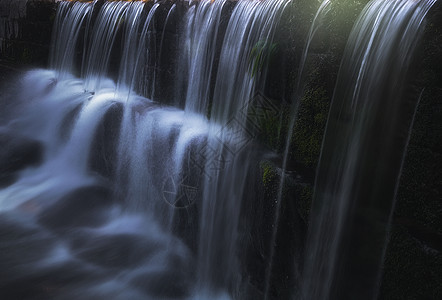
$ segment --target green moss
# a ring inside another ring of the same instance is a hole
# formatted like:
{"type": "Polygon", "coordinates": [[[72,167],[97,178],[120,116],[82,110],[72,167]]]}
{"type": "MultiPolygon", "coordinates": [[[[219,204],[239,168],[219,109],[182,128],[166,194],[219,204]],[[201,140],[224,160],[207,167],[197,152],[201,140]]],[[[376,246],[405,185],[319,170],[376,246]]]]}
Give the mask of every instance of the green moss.
{"type": "MultiPolygon", "coordinates": [[[[296,210],[296,214],[300,216],[304,224],[307,224],[309,218],[312,200],[313,191],[313,187],[310,183],[303,182],[294,174],[288,173],[285,178],[283,187],[281,193],[281,200],[283,204],[282,209],[289,203],[296,210]]],[[[260,165],[262,177],[262,184],[264,189],[265,199],[276,199],[279,191],[280,185],[281,175],[278,173],[277,168],[271,161],[261,161],[260,165]]]]}
{"type": "Polygon", "coordinates": [[[263,184],[266,189],[274,189],[274,186],[279,177],[274,167],[271,163],[267,161],[263,161],[262,163],[261,161],[262,176],[262,180],[263,184]]]}
{"type": "Polygon", "coordinates": [[[297,123],[296,123],[292,138],[292,155],[295,160],[311,168],[315,167],[318,161],[324,132],[327,119],[329,104],[329,97],[327,96],[327,92],[323,87],[319,86],[320,87],[308,89],[302,98],[299,110],[297,123]]]}
{"type": "Polygon", "coordinates": [[[305,223],[308,223],[311,207],[312,203],[313,191],[313,187],[309,185],[305,185],[305,186],[300,187],[300,195],[298,203],[298,210],[305,223]]]}
{"type": "Polygon", "coordinates": [[[290,107],[287,103],[281,103],[279,107],[275,107],[275,113],[261,116],[257,121],[259,127],[258,140],[269,148],[276,152],[282,152],[285,142],[287,132],[288,120],[289,115],[290,107]]]}
{"type": "Polygon", "coordinates": [[[254,77],[260,72],[261,72],[264,66],[267,65],[272,56],[274,56],[276,52],[277,44],[275,43],[270,43],[266,41],[258,41],[252,48],[249,57],[249,65],[251,76],[254,77]]]}

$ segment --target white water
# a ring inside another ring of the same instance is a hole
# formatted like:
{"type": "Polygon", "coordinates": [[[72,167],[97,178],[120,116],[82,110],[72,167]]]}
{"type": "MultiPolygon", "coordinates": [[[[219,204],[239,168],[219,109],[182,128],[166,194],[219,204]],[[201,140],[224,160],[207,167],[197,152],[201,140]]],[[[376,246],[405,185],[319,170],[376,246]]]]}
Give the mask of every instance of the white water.
{"type": "Polygon", "coordinates": [[[51,68],[67,74],[73,74],[76,70],[74,68],[74,61],[77,43],[82,24],[87,23],[90,19],[94,5],[94,2],[88,2],[84,3],[80,2],[60,2],[54,25],[53,40],[56,41],[51,50],[50,59],[51,57],[50,66],[51,68]]]}
{"type": "MultiPolygon", "coordinates": [[[[242,61],[258,41],[271,42],[273,32],[287,1],[245,1],[237,4],[227,26],[225,39],[218,34],[225,1],[203,1],[190,7],[187,14],[190,29],[182,40],[191,45],[188,68],[189,81],[185,98],[185,111],[163,106],[137,94],[147,94],[155,82],[150,82],[145,66],[157,50],[155,42],[151,40],[152,25],[161,4],[155,3],[144,16],[145,2],[104,2],[95,19],[90,19],[97,2],[62,2],[57,13],[50,66],[56,71],[35,70],[27,74],[20,86],[23,91],[17,98],[17,103],[24,103],[15,109],[7,129],[38,142],[43,146],[42,162],[37,166],[24,169],[14,183],[0,190],[1,209],[6,216],[16,214],[32,216],[28,225],[37,232],[35,242],[42,244],[47,237],[51,242],[47,249],[38,252],[26,268],[38,275],[75,263],[80,274],[87,271],[94,280],[74,280],[53,289],[54,295],[70,298],[109,297],[113,299],[156,299],[160,298],[227,299],[240,294],[241,273],[236,256],[239,215],[243,194],[248,188],[245,183],[252,157],[235,149],[238,139],[242,139],[244,122],[227,124],[235,115],[209,121],[206,116],[210,100],[211,76],[218,77],[215,92],[225,88],[228,94],[215,96],[215,102],[228,95],[228,106],[245,105],[254,92],[254,79],[250,73],[248,60],[242,61]],[[121,45],[116,45],[117,38],[122,43],[119,72],[115,82],[106,76],[114,52],[121,45]],[[216,47],[222,47],[220,64],[239,64],[234,71],[235,81],[223,82],[226,70],[215,67],[216,47]],[[126,246],[118,239],[128,239],[130,251],[136,251],[135,257],[113,256],[107,241],[115,240],[117,249],[126,246]],[[108,172],[95,168],[97,159],[103,159],[111,168],[108,172]],[[194,230],[185,233],[177,226],[185,222],[194,230]],[[105,147],[108,140],[116,140],[114,153],[105,147]],[[229,52],[236,39],[240,43],[232,58],[229,52]],[[80,71],[74,68],[81,63],[77,51],[83,49],[80,71]],[[109,125],[107,114],[118,116],[109,125]],[[83,79],[73,78],[72,73],[83,74],[83,79]],[[104,124],[115,127],[110,134],[104,124]],[[246,30],[237,34],[238,25],[246,30]],[[129,258],[129,265],[118,265],[129,258]],[[230,160],[221,161],[227,154],[230,160]],[[174,282],[170,288],[169,276],[174,282]]],[[[10,272],[20,281],[29,279],[11,264],[10,272]]],[[[211,112],[219,116],[219,104],[211,112]]]]}
{"type": "Polygon", "coordinates": [[[216,43],[219,38],[221,15],[226,0],[219,0],[214,2],[210,0],[205,0],[200,2],[197,6],[195,5],[189,10],[186,16],[188,26],[186,32],[185,40],[184,42],[187,47],[186,52],[187,57],[182,61],[188,65],[188,84],[185,105],[185,110],[202,114],[207,113],[208,106],[210,99],[210,93],[212,72],[215,67],[214,62],[216,51],[216,43]]]}
{"type": "MultiPolygon", "coordinates": [[[[177,59],[178,73],[174,85],[178,86],[176,103],[183,103],[184,110],[163,105],[146,97],[155,95],[157,77],[148,64],[150,59],[162,55],[165,28],[159,28],[162,3],[115,1],[104,3],[94,20],[91,16],[98,2],[61,2],[56,18],[50,70],[35,70],[26,74],[17,87],[13,112],[1,129],[20,139],[36,141],[43,147],[41,162],[18,171],[16,180],[0,189],[1,234],[0,250],[8,255],[1,259],[0,292],[12,298],[41,297],[63,299],[247,299],[268,296],[273,257],[271,253],[266,283],[257,296],[248,294],[248,274],[243,260],[247,250],[242,248],[251,230],[243,219],[243,200],[258,192],[253,171],[261,157],[253,142],[254,134],[248,119],[250,101],[263,86],[267,77],[265,58],[250,54],[273,48],[275,30],[290,0],[243,0],[233,4],[225,0],[187,2],[183,25],[183,53],[177,59]],[[157,45],[155,35],[161,35],[161,43],[157,45]],[[119,68],[113,65],[117,53],[119,68]],[[226,8],[234,4],[230,15],[226,8]]],[[[331,186],[335,205],[328,212],[316,207],[314,214],[320,215],[319,224],[314,223],[310,233],[302,291],[297,296],[307,299],[333,299],[333,281],[337,272],[339,245],[350,200],[348,188],[353,185],[352,177],[366,178],[366,174],[357,174],[364,137],[371,132],[370,114],[376,114],[368,96],[381,87],[383,82],[393,82],[390,90],[399,91],[403,78],[392,80],[396,74],[402,74],[410,58],[423,17],[434,1],[372,1],[355,28],[347,50],[336,92],[349,107],[355,130],[348,126],[342,136],[342,145],[335,146],[335,137],[341,133],[334,126],[333,115],[341,105],[334,100],[316,184],[316,203],[330,196],[322,191],[331,186]],[[403,55],[394,60],[386,54],[394,53],[392,36],[398,37],[403,55]],[[394,71],[386,73],[385,66],[393,66],[394,71]],[[342,148],[333,156],[335,147],[342,148]]],[[[318,11],[302,58],[295,95],[299,98],[303,67],[319,16],[318,11]]],[[[166,14],[165,25],[180,7],[173,4],[166,14]]],[[[295,124],[296,98],[290,128],[295,124]]],[[[363,292],[375,294],[375,287],[363,292]]],[[[393,165],[390,175],[397,175],[393,165]]],[[[384,99],[384,93],[373,98],[384,99]]],[[[400,153],[402,145],[394,145],[400,153]]]]}

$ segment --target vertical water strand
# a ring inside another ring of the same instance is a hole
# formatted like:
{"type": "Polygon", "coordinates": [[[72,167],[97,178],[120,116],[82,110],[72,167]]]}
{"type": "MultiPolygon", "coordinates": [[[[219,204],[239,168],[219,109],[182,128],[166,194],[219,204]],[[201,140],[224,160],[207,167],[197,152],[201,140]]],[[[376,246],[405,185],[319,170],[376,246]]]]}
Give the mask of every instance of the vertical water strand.
{"type": "Polygon", "coordinates": [[[301,295],[302,299],[338,299],[347,298],[372,299],[377,293],[377,286],[387,230],[394,204],[394,198],[416,100],[406,99],[402,93],[410,60],[423,29],[422,22],[435,0],[419,1],[373,0],[364,9],[353,29],[345,51],[333,97],[316,177],[311,218],[307,242],[306,256],[301,295]]]}
{"type": "MultiPolygon", "coordinates": [[[[256,12],[260,3],[259,1],[239,1],[233,11],[228,25],[222,47],[216,84],[215,88],[211,114],[211,119],[221,123],[227,121],[234,111],[238,111],[238,107],[249,99],[237,99],[240,95],[235,94],[237,89],[247,90],[251,90],[250,84],[254,81],[248,73],[248,61],[249,49],[246,47],[250,44],[249,39],[250,33],[256,12]],[[231,102],[238,103],[237,107],[231,108],[234,104],[231,102]]],[[[258,39],[255,35],[254,40],[258,39]]]]}
{"type": "MultiPolygon", "coordinates": [[[[259,47],[259,45],[269,45],[272,41],[276,25],[277,25],[286,6],[290,1],[286,0],[279,0],[275,1],[265,0],[263,1],[242,1],[238,2],[234,9],[227,28],[222,47],[211,113],[211,119],[216,122],[221,123],[226,122],[233,116],[239,120],[244,121],[245,117],[244,110],[247,110],[248,102],[254,90],[257,74],[253,74],[251,67],[251,53],[254,47],[259,47]]],[[[261,72],[265,73],[265,67],[257,69],[257,73],[261,72]]]]}
{"type": "Polygon", "coordinates": [[[140,50],[138,46],[139,42],[139,38],[138,34],[141,24],[141,15],[144,8],[145,3],[141,1],[137,1],[135,2],[131,2],[127,12],[127,17],[123,34],[123,51],[120,66],[120,71],[119,71],[117,88],[119,92],[123,91],[126,93],[132,85],[131,78],[132,80],[132,73],[136,66],[136,56],[139,50],[140,50]]]}
{"type": "MultiPolygon", "coordinates": [[[[149,128],[153,129],[149,122],[154,121],[145,121],[139,114],[143,112],[141,102],[146,105],[148,101],[139,97],[135,96],[135,86],[141,85],[144,81],[140,78],[142,74],[142,68],[147,60],[150,53],[146,46],[147,33],[153,17],[160,4],[156,3],[151,8],[144,22],[140,36],[135,28],[139,26],[134,23],[135,27],[133,27],[126,39],[127,45],[124,49],[123,56],[127,63],[133,66],[132,69],[123,64],[119,76],[119,92],[124,92],[124,109],[119,138],[118,147],[118,159],[116,173],[117,181],[123,183],[116,190],[116,197],[121,198],[126,200],[131,208],[140,207],[141,198],[147,199],[146,188],[139,192],[136,197],[130,195],[130,187],[139,182],[139,178],[146,178],[151,169],[147,168],[147,157],[139,158],[140,153],[145,154],[146,152],[142,147],[148,147],[148,144],[152,142],[145,130],[138,127],[143,126],[150,126],[149,128]],[[146,192],[143,197],[142,191],[146,192]],[[144,165],[136,165],[142,163],[143,161],[144,165]],[[131,145],[140,145],[135,147],[131,145]]],[[[144,111],[147,116],[149,112],[144,111]]],[[[143,182],[142,186],[147,186],[143,182]]]]}
{"type": "MultiPolygon", "coordinates": [[[[285,8],[289,1],[264,1],[239,1],[234,8],[226,30],[222,47],[213,100],[208,141],[206,147],[204,173],[202,186],[203,190],[203,202],[201,206],[198,269],[198,285],[200,290],[209,290],[216,294],[220,294],[226,291],[230,294],[238,294],[241,281],[241,273],[237,256],[238,252],[237,244],[239,220],[241,204],[245,191],[254,188],[246,185],[249,167],[252,163],[252,154],[243,151],[251,137],[246,134],[246,124],[248,103],[255,92],[255,82],[259,76],[253,76],[250,66],[250,55],[253,48],[258,43],[271,43],[275,29],[285,8]]],[[[265,66],[258,71],[265,74],[265,66]]]]}
{"type": "MultiPolygon", "coordinates": [[[[176,70],[177,77],[174,88],[175,92],[174,96],[175,100],[174,102],[174,106],[184,108],[186,99],[183,95],[187,93],[189,70],[192,49],[191,40],[187,38],[192,33],[194,25],[197,5],[196,4],[189,7],[184,17],[184,29],[179,41],[180,46],[182,48],[178,55],[178,62],[176,70]]],[[[189,3],[190,6],[190,0],[189,3]]]]}
{"type": "Polygon", "coordinates": [[[155,184],[152,172],[154,168],[153,165],[155,163],[154,159],[158,159],[154,154],[155,147],[160,149],[160,145],[156,139],[157,136],[161,136],[160,130],[167,130],[167,128],[158,128],[158,120],[154,112],[146,112],[142,113],[134,112],[133,118],[134,126],[134,137],[131,146],[133,148],[130,154],[129,161],[128,188],[125,196],[128,208],[135,211],[140,210],[146,211],[152,214],[156,218],[160,219],[164,216],[154,207],[158,204],[162,204],[161,198],[160,187],[155,184]]]}
{"type": "Polygon", "coordinates": [[[80,2],[73,2],[62,1],[59,5],[54,26],[54,33],[53,38],[54,44],[51,51],[50,60],[50,67],[56,70],[62,74],[73,73],[75,53],[78,39],[82,26],[87,18],[91,14],[93,6],[93,2],[88,2],[84,3],[80,2]]]}
{"type": "MultiPolygon", "coordinates": [[[[325,0],[320,5],[314,17],[308,33],[307,38],[299,65],[297,77],[294,89],[294,93],[290,110],[290,115],[289,128],[286,140],[283,156],[283,160],[281,172],[281,178],[279,184],[275,210],[274,225],[272,236],[272,240],[270,244],[270,258],[266,277],[265,298],[269,299],[269,291],[271,283],[272,270],[274,257],[276,238],[277,235],[283,190],[285,182],[285,174],[290,146],[295,124],[297,119],[298,110],[301,96],[304,90],[303,84],[304,82],[304,69],[310,49],[311,43],[317,31],[323,24],[324,18],[330,10],[331,0],[325,0]]],[[[295,271],[300,272],[295,266],[295,271]]]]}
{"type": "MultiPolygon", "coordinates": [[[[122,57],[120,65],[120,71],[117,78],[118,78],[115,94],[120,97],[124,108],[130,96],[130,83],[127,78],[128,77],[127,73],[132,71],[137,50],[136,46],[138,42],[138,28],[141,23],[141,14],[144,7],[144,2],[138,1],[128,3],[128,4],[125,14],[119,13],[115,13],[115,17],[120,18],[122,21],[124,15],[124,23],[122,43],[123,43],[122,57]]],[[[93,45],[97,41],[93,40],[97,37],[98,23],[103,22],[105,18],[102,14],[108,7],[103,5],[93,28],[87,28],[85,35],[85,47],[83,57],[83,71],[86,71],[86,64],[91,58],[91,48],[87,49],[86,46],[95,47],[96,54],[98,54],[101,46],[102,48],[105,43],[110,47],[104,51],[104,55],[110,55],[113,41],[116,33],[112,32],[108,32],[107,38],[103,36],[102,45],[97,44],[93,45]],[[107,42],[104,38],[110,39],[107,42]],[[91,41],[87,41],[89,37],[91,41]]],[[[116,181],[123,184],[122,177],[118,171],[121,167],[121,156],[118,156],[117,171],[116,181]]],[[[120,188],[117,188],[115,193],[117,198],[120,198],[121,194],[120,188]]],[[[130,136],[122,136],[120,133],[120,139],[128,139],[127,143],[129,144],[130,136]]],[[[127,114],[130,109],[123,109],[123,114],[127,114]]],[[[100,81],[103,78],[96,78],[96,83],[100,81]]],[[[106,34],[103,29],[100,34],[106,34]]],[[[89,87],[94,84],[89,83],[89,87]]],[[[127,122],[121,126],[127,125],[127,122]]]]}
{"type": "Polygon", "coordinates": [[[185,17],[186,30],[182,43],[184,43],[186,51],[180,57],[180,66],[186,69],[182,71],[188,76],[180,76],[181,84],[186,85],[187,82],[185,97],[184,108],[187,116],[179,135],[174,152],[174,165],[172,174],[174,182],[180,182],[188,175],[185,173],[190,171],[183,165],[187,156],[192,155],[190,147],[197,141],[204,143],[207,130],[205,122],[205,117],[210,102],[211,84],[214,73],[217,67],[215,64],[216,48],[217,42],[223,37],[218,35],[220,30],[221,16],[226,0],[219,0],[215,1],[207,0],[199,2],[188,10],[185,17]]]}
{"type": "Polygon", "coordinates": [[[86,101],[81,110],[72,130],[69,140],[65,146],[62,155],[62,160],[70,165],[73,169],[77,170],[79,174],[87,174],[90,152],[97,126],[104,116],[109,107],[115,103],[113,92],[109,92],[105,93],[98,93],[86,101]]]}
{"type": "Polygon", "coordinates": [[[155,50],[155,45],[151,44],[152,39],[149,31],[153,19],[158,8],[160,4],[159,3],[155,3],[150,10],[146,18],[141,34],[140,40],[138,46],[138,51],[135,55],[135,67],[132,72],[130,79],[131,85],[131,90],[132,90],[146,97],[148,96],[148,89],[152,86],[152,82],[149,82],[147,77],[148,63],[155,50]]]}
{"type": "Polygon", "coordinates": [[[56,14],[53,27],[52,38],[52,43],[50,51],[49,60],[49,65],[52,69],[59,60],[58,57],[61,53],[60,52],[61,42],[58,41],[59,36],[63,26],[63,21],[67,14],[69,7],[73,2],[63,1],[58,5],[56,14]]]}
{"type": "Polygon", "coordinates": [[[202,0],[197,6],[196,11],[191,10],[187,13],[195,14],[193,18],[193,25],[186,35],[186,44],[189,42],[191,49],[188,53],[189,68],[188,75],[189,73],[188,83],[185,106],[185,110],[191,112],[206,114],[209,102],[210,90],[211,85],[212,71],[216,67],[214,62],[216,51],[215,47],[217,42],[222,10],[227,0],[219,0],[215,1],[209,0],[202,0]]]}
{"type": "Polygon", "coordinates": [[[85,85],[86,90],[94,91],[100,88],[101,81],[106,74],[112,49],[119,27],[124,19],[125,13],[130,2],[120,1],[115,2],[105,2],[101,8],[98,16],[94,24],[93,31],[91,38],[92,43],[86,60],[87,64],[81,68],[84,70],[86,80],[85,85]]]}
{"type": "MultiPolygon", "coordinates": [[[[128,189],[126,195],[126,199],[129,208],[138,211],[145,211],[152,214],[155,219],[162,224],[164,229],[171,231],[171,217],[174,213],[173,204],[173,199],[169,198],[169,192],[174,192],[167,184],[171,179],[170,183],[179,185],[179,179],[172,172],[175,166],[174,155],[174,149],[176,149],[178,140],[177,136],[183,125],[184,121],[184,112],[173,109],[163,109],[153,106],[142,112],[134,112],[133,116],[136,129],[134,135],[133,149],[129,160],[128,189]]],[[[201,127],[191,128],[192,120],[186,120],[189,132],[195,131],[199,132],[201,127]]],[[[197,125],[206,125],[203,123],[197,123],[197,125]]]]}
{"type": "Polygon", "coordinates": [[[92,3],[91,13],[89,15],[86,22],[83,39],[83,50],[81,63],[80,68],[81,75],[84,77],[84,70],[85,72],[84,66],[86,65],[87,61],[87,54],[90,46],[92,42],[91,39],[91,33],[93,29],[92,27],[93,17],[94,13],[96,9],[96,4],[101,0],[93,0],[92,3]]]}
{"type": "Polygon", "coordinates": [[[167,15],[165,21],[161,36],[158,59],[155,66],[154,71],[152,83],[152,88],[151,99],[155,101],[156,96],[155,91],[156,93],[156,88],[160,83],[158,82],[157,75],[157,68],[161,68],[162,55],[163,50],[163,46],[167,25],[172,16],[177,17],[174,15],[176,8],[176,3],[174,3],[169,10],[167,15]]]}

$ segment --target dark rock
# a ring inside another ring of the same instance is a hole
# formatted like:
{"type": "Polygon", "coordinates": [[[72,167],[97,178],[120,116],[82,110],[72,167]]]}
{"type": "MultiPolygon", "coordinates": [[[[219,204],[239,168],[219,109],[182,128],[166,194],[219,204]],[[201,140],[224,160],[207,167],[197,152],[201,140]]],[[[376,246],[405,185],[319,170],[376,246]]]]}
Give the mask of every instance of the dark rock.
{"type": "Polygon", "coordinates": [[[182,261],[182,258],[174,254],[167,254],[164,260],[168,262],[167,265],[159,266],[158,270],[152,270],[137,276],[131,282],[132,285],[142,290],[153,298],[155,299],[172,298],[187,298],[192,288],[193,276],[192,269],[182,261]]]}
{"type": "Polygon", "coordinates": [[[437,1],[428,14],[424,35],[420,43],[420,48],[413,71],[410,75],[415,83],[414,89],[422,93],[411,134],[399,184],[391,234],[386,252],[380,295],[379,299],[442,299],[442,287],[440,283],[442,276],[442,194],[442,104],[441,100],[442,90],[442,64],[439,58],[442,54],[441,42],[442,38],[442,4],[437,1]]]}
{"type": "Polygon", "coordinates": [[[14,27],[13,32],[6,33],[3,37],[3,31],[0,35],[2,39],[3,46],[0,51],[0,58],[2,58],[22,64],[31,65],[38,67],[42,67],[46,65],[48,57],[53,23],[55,16],[57,4],[54,0],[31,0],[27,1],[3,1],[3,6],[0,6],[0,14],[2,17],[2,22],[8,22],[8,28],[14,27]],[[14,2],[14,6],[9,4],[14,2]]]}
{"type": "Polygon", "coordinates": [[[92,171],[96,172],[106,178],[113,178],[116,168],[118,145],[120,133],[120,128],[123,116],[123,105],[116,103],[109,108],[100,124],[99,125],[96,132],[94,141],[91,148],[91,152],[89,160],[89,164],[92,171]]]}
{"type": "Polygon", "coordinates": [[[103,223],[107,219],[106,215],[107,209],[111,208],[112,202],[111,192],[106,188],[99,186],[91,186],[77,189],[56,202],[55,204],[45,210],[39,215],[38,220],[41,224],[55,231],[62,231],[67,230],[72,227],[87,226],[97,226],[103,223]]]}
{"type": "Polygon", "coordinates": [[[27,216],[14,212],[0,214],[0,294],[1,296],[2,286],[20,278],[28,271],[30,271],[32,264],[39,260],[53,247],[55,240],[53,236],[34,223],[27,216]]]}
{"type": "Polygon", "coordinates": [[[40,142],[27,138],[16,135],[12,132],[0,131],[0,187],[6,186],[14,182],[17,177],[17,172],[26,168],[26,167],[38,165],[42,161],[43,151],[43,147],[40,142]]]}
{"type": "Polygon", "coordinates": [[[185,299],[189,294],[189,289],[190,287],[182,275],[178,274],[174,271],[175,272],[167,272],[149,273],[140,276],[133,280],[132,283],[135,286],[143,290],[148,294],[153,296],[154,299],[169,298],[181,298],[185,299]]]}
{"type": "Polygon", "coordinates": [[[141,265],[148,258],[150,258],[154,251],[158,251],[158,246],[155,241],[149,240],[142,236],[133,234],[99,235],[93,235],[85,233],[81,238],[76,240],[73,245],[76,256],[93,264],[106,268],[115,268],[120,269],[125,268],[129,268],[141,265]]]}
{"type": "MultiPolygon", "coordinates": [[[[282,170],[266,159],[260,163],[263,188],[262,211],[256,223],[257,228],[256,235],[253,240],[263,239],[264,248],[262,261],[264,260],[265,272],[270,274],[268,278],[269,282],[263,281],[257,281],[252,284],[258,287],[268,284],[269,288],[267,296],[271,299],[288,299],[292,296],[293,290],[297,288],[300,278],[304,254],[304,246],[307,227],[308,214],[306,215],[303,205],[311,205],[311,197],[305,198],[304,191],[310,187],[309,183],[305,182],[300,174],[293,171],[289,173],[284,174],[285,178],[281,193],[281,199],[278,199],[282,170]],[[273,253],[268,250],[274,247],[273,253]],[[269,243],[269,240],[275,243],[269,243]],[[287,261],[291,262],[289,265],[287,261]]],[[[259,260],[249,264],[249,268],[259,266],[259,260]]],[[[257,255],[250,251],[250,258],[257,255]]],[[[252,274],[259,274],[256,269],[252,274]]]]}

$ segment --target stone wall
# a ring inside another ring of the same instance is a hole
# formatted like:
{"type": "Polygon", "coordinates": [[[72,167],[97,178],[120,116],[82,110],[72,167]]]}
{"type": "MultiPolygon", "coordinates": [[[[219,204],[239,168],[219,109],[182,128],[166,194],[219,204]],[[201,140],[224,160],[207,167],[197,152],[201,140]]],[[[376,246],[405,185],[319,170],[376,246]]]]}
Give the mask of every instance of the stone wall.
{"type": "Polygon", "coordinates": [[[42,67],[46,66],[49,53],[52,27],[56,11],[56,3],[60,0],[0,0],[0,59],[6,61],[21,65],[29,66],[42,67]]]}

